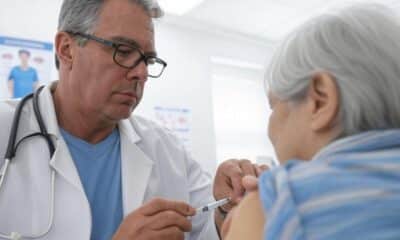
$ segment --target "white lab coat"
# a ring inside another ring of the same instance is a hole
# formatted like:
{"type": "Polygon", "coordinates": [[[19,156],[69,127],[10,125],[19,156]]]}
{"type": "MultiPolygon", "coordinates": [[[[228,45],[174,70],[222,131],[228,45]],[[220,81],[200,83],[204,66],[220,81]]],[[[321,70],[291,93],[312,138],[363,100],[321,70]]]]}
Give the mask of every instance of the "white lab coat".
{"type": "MultiPolygon", "coordinates": [[[[40,239],[89,240],[91,231],[91,216],[90,207],[82,186],[79,176],[66,144],[59,132],[53,101],[49,86],[40,93],[39,104],[43,118],[49,132],[52,136],[56,147],[55,155],[50,160],[47,146],[44,141],[39,138],[32,138],[21,145],[9,168],[3,187],[0,191],[0,232],[5,233],[15,231],[25,234],[35,234],[45,229],[49,220],[50,204],[50,167],[55,170],[55,205],[53,226],[49,234],[40,239]]],[[[121,140],[122,184],[122,196],[124,217],[154,197],[159,197],[187,202],[196,207],[212,201],[211,178],[187,153],[179,142],[167,131],[146,120],[136,117],[132,117],[122,121],[118,124],[121,140]]],[[[0,167],[3,162],[15,108],[18,102],[14,100],[8,100],[0,103],[0,157],[0,167]]],[[[206,214],[192,218],[193,231],[186,235],[186,239],[195,240],[209,240],[218,239],[212,214],[206,214]]],[[[18,139],[30,133],[38,131],[38,125],[33,113],[32,100],[24,107],[18,131],[18,139]]]]}

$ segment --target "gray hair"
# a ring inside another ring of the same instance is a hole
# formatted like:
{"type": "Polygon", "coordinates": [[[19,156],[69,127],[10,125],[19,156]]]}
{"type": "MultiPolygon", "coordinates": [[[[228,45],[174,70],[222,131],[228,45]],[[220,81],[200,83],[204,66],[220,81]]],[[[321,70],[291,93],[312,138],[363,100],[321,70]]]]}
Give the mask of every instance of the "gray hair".
{"type": "MultiPolygon", "coordinates": [[[[64,31],[79,32],[89,34],[93,33],[93,30],[98,19],[100,12],[105,0],[64,0],[60,12],[58,26],[58,31],[64,31]]],[[[162,16],[163,12],[159,6],[156,0],[131,0],[132,3],[137,4],[143,8],[147,12],[150,17],[154,18],[158,18],[162,16]]]]}
{"type": "Polygon", "coordinates": [[[340,106],[338,120],[342,128],[341,137],[373,129],[400,128],[400,24],[395,13],[386,7],[378,4],[359,4],[338,11],[327,13],[308,22],[300,27],[285,40],[274,55],[266,75],[265,82],[271,92],[281,99],[293,103],[297,102],[305,96],[312,78],[317,72],[325,72],[331,75],[336,81],[340,94],[340,106]]]}

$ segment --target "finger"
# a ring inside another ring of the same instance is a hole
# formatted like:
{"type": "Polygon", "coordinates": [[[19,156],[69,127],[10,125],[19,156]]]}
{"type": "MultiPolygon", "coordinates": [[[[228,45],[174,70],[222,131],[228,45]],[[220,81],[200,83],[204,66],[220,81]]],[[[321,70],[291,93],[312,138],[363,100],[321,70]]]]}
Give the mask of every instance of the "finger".
{"type": "Polygon", "coordinates": [[[188,204],[184,202],[172,201],[164,199],[158,198],[156,198],[147,203],[140,208],[142,214],[146,216],[151,216],[163,211],[170,210],[179,213],[184,216],[193,216],[195,213],[195,209],[188,204]]]}
{"type": "Polygon", "coordinates": [[[221,207],[226,211],[227,211],[234,206],[239,202],[240,198],[244,193],[244,189],[241,184],[241,179],[244,175],[242,170],[240,167],[239,160],[232,159],[226,161],[219,166],[217,171],[216,176],[214,183],[214,195],[216,199],[220,199],[228,196],[231,198],[231,202],[221,207]]]}
{"type": "Polygon", "coordinates": [[[155,238],[153,239],[160,239],[177,240],[184,240],[184,234],[179,228],[175,227],[169,227],[155,232],[155,238]]]}
{"type": "Polygon", "coordinates": [[[245,176],[242,180],[242,184],[246,191],[254,191],[258,189],[258,179],[256,177],[252,176],[245,176]]]}
{"type": "Polygon", "coordinates": [[[232,173],[230,180],[231,180],[233,190],[231,198],[232,201],[231,202],[235,204],[239,203],[241,199],[244,194],[245,189],[243,188],[242,183],[241,181],[244,175],[238,166],[238,170],[236,172],[232,173]]]}
{"type": "Polygon", "coordinates": [[[258,167],[259,169],[258,164],[254,164],[252,165],[255,172],[255,176],[258,177],[259,175],[259,171],[258,167]]]}
{"type": "Polygon", "coordinates": [[[184,216],[176,212],[169,210],[167,210],[159,213],[150,217],[149,222],[150,225],[151,223],[151,228],[155,230],[160,230],[171,227],[176,227],[180,229],[180,231],[186,232],[190,232],[192,228],[191,222],[184,216]]]}
{"type": "Polygon", "coordinates": [[[263,164],[264,165],[255,165],[256,167],[257,177],[259,176],[265,171],[269,170],[269,167],[267,165],[263,164]]]}
{"type": "Polygon", "coordinates": [[[243,171],[243,175],[246,176],[246,175],[257,176],[256,174],[256,170],[255,170],[251,161],[243,159],[239,161],[239,165],[242,171],[243,171]]]}

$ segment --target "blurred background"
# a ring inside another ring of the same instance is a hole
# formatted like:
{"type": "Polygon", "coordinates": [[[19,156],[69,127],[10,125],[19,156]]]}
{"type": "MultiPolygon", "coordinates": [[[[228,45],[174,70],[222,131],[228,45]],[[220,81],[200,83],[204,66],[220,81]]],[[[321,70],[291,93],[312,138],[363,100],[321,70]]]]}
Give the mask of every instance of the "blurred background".
{"type": "MultiPolygon", "coordinates": [[[[144,98],[135,114],[153,119],[171,130],[180,138],[198,161],[209,171],[213,173],[219,162],[231,158],[247,158],[255,162],[268,163],[275,158],[273,149],[267,137],[267,128],[270,111],[266,98],[263,76],[274,48],[285,35],[304,22],[319,13],[334,7],[361,1],[347,0],[304,0],[300,1],[286,0],[158,0],[166,13],[163,18],[156,20],[156,45],[159,56],[168,62],[168,66],[161,78],[148,80],[144,98]]],[[[10,97],[7,92],[7,71],[17,60],[13,55],[19,44],[53,44],[61,0],[15,0],[2,2],[0,9],[0,99],[10,97]]],[[[59,78],[51,57],[40,57],[33,58],[38,67],[47,61],[49,66],[47,71],[42,71],[43,76],[38,78],[44,83],[59,78]]],[[[376,2],[385,4],[400,11],[400,0],[364,0],[360,2],[376,2]]]]}

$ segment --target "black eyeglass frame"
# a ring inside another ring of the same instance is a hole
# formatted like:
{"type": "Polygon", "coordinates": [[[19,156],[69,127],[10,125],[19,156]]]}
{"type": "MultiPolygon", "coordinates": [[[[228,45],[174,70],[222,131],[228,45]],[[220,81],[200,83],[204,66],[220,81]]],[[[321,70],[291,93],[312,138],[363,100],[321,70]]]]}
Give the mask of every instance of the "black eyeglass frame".
{"type": "Polygon", "coordinates": [[[114,49],[113,56],[113,61],[118,65],[124,68],[128,69],[132,69],[139,65],[141,61],[144,61],[147,67],[149,65],[149,61],[152,60],[157,63],[162,65],[162,69],[158,75],[153,75],[149,74],[148,76],[153,78],[157,78],[161,76],[167,66],[167,63],[163,60],[157,57],[149,55],[145,55],[139,48],[135,46],[122,43],[118,43],[95,36],[94,35],[77,32],[73,32],[67,31],[67,33],[72,35],[75,36],[80,36],[89,40],[92,40],[114,49]],[[128,47],[137,50],[141,57],[130,66],[126,66],[121,64],[116,60],[116,56],[118,52],[120,47],[128,47]]]}

